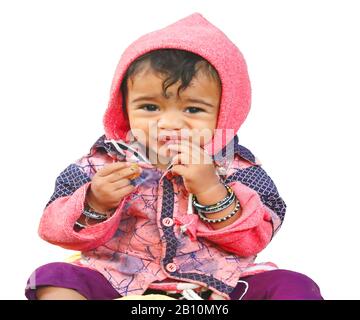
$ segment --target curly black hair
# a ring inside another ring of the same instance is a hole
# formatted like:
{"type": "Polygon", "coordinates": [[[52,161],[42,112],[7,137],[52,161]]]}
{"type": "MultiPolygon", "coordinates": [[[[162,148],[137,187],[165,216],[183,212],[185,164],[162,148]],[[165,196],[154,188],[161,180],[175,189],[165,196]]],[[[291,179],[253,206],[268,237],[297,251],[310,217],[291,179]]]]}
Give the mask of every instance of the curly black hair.
{"type": "Polygon", "coordinates": [[[133,76],[142,70],[141,68],[145,65],[145,62],[149,62],[152,69],[156,72],[168,77],[162,82],[163,96],[168,97],[166,92],[169,87],[181,80],[181,84],[178,89],[177,94],[186,89],[189,85],[192,79],[197,73],[200,70],[205,72],[209,76],[220,83],[220,78],[215,68],[206,60],[202,57],[194,53],[188,51],[176,49],[160,49],[158,50],[151,51],[139,57],[134,61],[132,63],[127,70],[120,87],[123,99],[122,108],[125,115],[126,113],[127,81],[133,76]]]}

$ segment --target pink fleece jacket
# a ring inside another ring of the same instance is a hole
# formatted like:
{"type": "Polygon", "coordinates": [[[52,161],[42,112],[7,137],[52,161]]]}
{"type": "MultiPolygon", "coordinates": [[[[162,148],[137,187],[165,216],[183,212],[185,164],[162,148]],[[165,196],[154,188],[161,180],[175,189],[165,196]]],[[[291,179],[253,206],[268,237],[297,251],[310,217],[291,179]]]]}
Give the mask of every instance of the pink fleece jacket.
{"type": "Polygon", "coordinates": [[[231,186],[240,202],[242,209],[242,216],[232,224],[222,229],[215,230],[199,220],[197,215],[188,210],[189,195],[184,186],[181,177],[175,177],[156,168],[131,150],[132,145],[126,138],[129,126],[122,112],[121,81],[129,65],[138,57],[150,51],[162,48],[173,48],[191,51],[206,58],[218,71],[222,85],[222,94],[217,129],[232,129],[236,133],[247,116],[250,106],[250,84],[244,58],[236,46],[218,29],[200,14],[196,13],[165,28],[148,34],[135,41],[123,54],[117,67],[111,88],[109,104],[104,117],[105,135],[94,144],[90,152],[68,167],[57,178],[55,192],[46,207],[39,226],[39,234],[45,240],[65,248],[82,251],[82,257],[75,264],[96,270],[103,274],[121,295],[140,294],[153,285],[171,279],[175,281],[192,283],[207,287],[222,297],[227,298],[241,276],[275,268],[273,264],[255,264],[255,257],[270,241],[282,222],[286,207],[273,182],[250,151],[238,144],[237,136],[222,135],[219,131],[205,148],[213,156],[216,167],[227,170],[221,173],[223,181],[231,186]],[[135,191],[121,202],[114,215],[105,222],[77,231],[74,225],[84,209],[86,191],[96,171],[113,161],[137,161],[144,171],[138,179],[135,191]],[[232,156],[223,156],[222,150],[231,145],[233,152],[232,156]],[[118,147],[127,146],[125,151],[118,147]]]}

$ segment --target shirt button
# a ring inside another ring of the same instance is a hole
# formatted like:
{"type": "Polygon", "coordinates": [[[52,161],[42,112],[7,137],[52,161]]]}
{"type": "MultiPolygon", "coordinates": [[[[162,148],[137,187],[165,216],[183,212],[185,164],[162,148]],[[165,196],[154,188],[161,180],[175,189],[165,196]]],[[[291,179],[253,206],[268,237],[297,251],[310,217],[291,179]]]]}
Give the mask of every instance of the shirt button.
{"type": "Polygon", "coordinates": [[[162,222],[164,226],[169,227],[173,225],[174,223],[173,219],[168,217],[167,217],[163,219],[162,222]]]}
{"type": "Polygon", "coordinates": [[[168,263],[165,268],[166,268],[167,271],[171,272],[175,272],[177,268],[175,264],[173,263],[168,263]]]}

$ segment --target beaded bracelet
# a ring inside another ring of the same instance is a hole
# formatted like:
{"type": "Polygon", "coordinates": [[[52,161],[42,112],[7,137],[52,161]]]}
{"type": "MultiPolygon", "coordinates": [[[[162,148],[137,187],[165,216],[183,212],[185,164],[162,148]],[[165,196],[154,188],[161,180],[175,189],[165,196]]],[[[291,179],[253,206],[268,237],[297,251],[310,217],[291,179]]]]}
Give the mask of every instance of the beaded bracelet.
{"type": "Polygon", "coordinates": [[[75,224],[75,226],[81,229],[87,228],[86,227],[86,225],[79,223],[81,222],[76,221],[75,224]]]}
{"type": "Polygon", "coordinates": [[[88,218],[96,220],[101,220],[99,221],[106,220],[108,217],[108,215],[99,213],[93,210],[89,207],[88,206],[85,210],[84,208],[83,214],[88,218]]]}
{"type": "Polygon", "coordinates": [[[232,193],[233,195],[233,190],[227,185],[223,183],[223,184],[227,190],[228,193],[227,194],[225,198],[214,204],[210,205],[202,205],[198,203],[195,195],[193,195],[193,204],[196,208],[201,209],[209,208],[214,207],[216,207],[223,204],[231,195],[232,193]]]}
{"type": "Polygon", "coordinates": [[[219,212],[227,208],[234,202],[235,198],[235,194],[233,192],[230,197],[228,197],[226,201],[222,204],[216,207],[207,207],[204,209],[197,209],[197,212],[209,214],[211,214],[219,212]]]}
{"type": "Polygon", "coordinates": [[[97,222],[102,222],[108,219],[115,211],[115,209],[112,209],[105,212],[107,213],[100,213],[94,210],[90,204],[88,202],[82,213],[85,217],[85,222],[86,226],[91,226],[94,224],[89,222],[92,220],[92,222],[96,221],[97,222]]]}
{"type": "MultiPolygon", "coordinates": [[[[85,221],[84,219],[85,224],[81,223],[78,221],[75,222],[75,227],[80,228],[80,230],[90,226],[95,225],[90,223],[89,222],[89,217],[87,216],[85,216],[85,221]]],[[[105,221],[103,220],[96,220],[99,221],[105,221]]],[[[95,220],[96,222],[95,218],[93,221],[95,220]]]]}
{"type": "Polygon", "coordinates": [[[226,188],[228,193],[227,194],[225,198],[216,203],[212,205],[202,205],[198,203],[196,198],[193,194],[192,200],[193,206],[199,211],[206,213],[213,213],[221,211],[231,205],[235,197],[235,195],[232,189],[227,185],[223,183],[223,184],[226,188]]]}
{"type": "Polygon", "coordinates": [[[206,217],[199,212],[198,213],[199,216],[201,220],[202,220],[209,223],[217,223],[222,222],[227,220],[236,214],[240,208],[240,203],[237,199],[236,201],[236,205],[233,211],[231,212],[226,216],[221,218],[214,219],[210,219],[206,217]]]}
{"type": "Polygon", "coordinates": [[[75,223],[75,227],[82,229],[83,229],[89,226],[91,226],[94,224],[89,223],[89,219],[96,220],[94,221],[101,222],[107,220],[115,210],[116,209],[109,210],[106,214],[97,212],[87,203],[82,213],[85,217],[85,221],[84,219],[85,224],[83,224],[77,221],[75,223]]]}

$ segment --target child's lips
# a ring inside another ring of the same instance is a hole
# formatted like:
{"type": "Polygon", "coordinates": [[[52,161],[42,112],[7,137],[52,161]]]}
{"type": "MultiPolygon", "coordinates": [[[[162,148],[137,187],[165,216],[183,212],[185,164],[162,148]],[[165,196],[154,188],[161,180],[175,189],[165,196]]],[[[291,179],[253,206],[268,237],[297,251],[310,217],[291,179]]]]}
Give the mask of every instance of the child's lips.
{"type": "Polygon", "coordinates": [[[159,141],[165,144],[166,145],[173,144],[177,144],[181,143],[181,137],[159,137],[158,141],[159,141]]]}
{"type": "Polygon", "coordinates": [[[174,138],[173,140],[169,140],[165,142],[166,147],[167,146],[173,144],[180,144],[181,142],[181,140],[177,139],[175,140],[174,138]]]}

